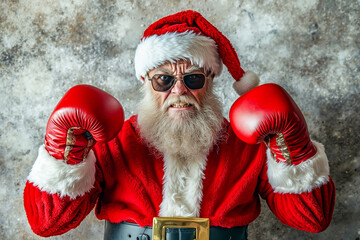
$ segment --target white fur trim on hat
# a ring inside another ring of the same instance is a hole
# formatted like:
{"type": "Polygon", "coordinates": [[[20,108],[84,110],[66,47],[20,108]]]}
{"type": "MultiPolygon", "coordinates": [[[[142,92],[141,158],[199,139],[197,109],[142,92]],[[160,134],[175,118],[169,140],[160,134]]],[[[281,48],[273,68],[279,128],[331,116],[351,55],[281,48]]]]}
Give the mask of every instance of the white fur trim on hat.
{"type": "Polygon", "coordinates": [[[233,87],[235,90],[239,95],[243,95],[245,93],[258,86],[260,81],[258,76],[252,71],[248,70],[250,71],[246,71],[242,78],[238,81],[236,81],[233,85],[233,87]]]}
{"type": "Polygon", "coordinates": [[[315,141],[312,141],[317,149],[317,153],[309,159],[297,165],[290,165],[286,163],[281,162],[277,162],[273,157],[269,148],[267,151],[267,161],[268,169],[267,174],[271,185],[275,192],[282,193],[298,193],[309,192],[316,188],[321,186],[329,181],[329,169],[328,160],[324,150],[324,146],[322,144],[315,141]]]}
{"type": "Polygon", "coordinates": [[[183,59],[187,59],[191,61],[191,63],[200,67],[204,67],[205,70],[209,70],[216,76],[220,75],[222,70],[222,61],[218,52],[216,42],[212,39],[189,31],[187,32],[179,33],[175,32],[167,33],[159,36],[157,35],[153,35],[143,39],[137,47],[135,55],[135,64],[136,76],[139,80],[143,77],[145,77],[148,71],[163,64],[168,61],[172,62],[183,59]]]}
{"type": "Polygon", "coordinates": [[[27,179],[42,191],[44,191],[50,194],[59,194],[60,197],[68,196],[72,199],[74,199],[78,196],[82,196],[93,188],[95,180],[95,173],[96,169],[95,166],[96,158],[92,150],[89,153],[84,162],[74,165],[67,164],[62,160],[56,159],[47,152],[43,144],[39,149],[39,153],[37,158],[27,179]]]}

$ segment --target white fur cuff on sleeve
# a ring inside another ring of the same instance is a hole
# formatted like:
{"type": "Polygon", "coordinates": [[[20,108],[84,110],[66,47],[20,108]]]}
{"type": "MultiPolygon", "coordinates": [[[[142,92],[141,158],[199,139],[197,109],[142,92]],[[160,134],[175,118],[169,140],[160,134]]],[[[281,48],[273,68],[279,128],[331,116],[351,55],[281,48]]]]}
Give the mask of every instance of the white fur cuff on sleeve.
{"type": "Polygon", "coordinates": [[[317,149],[317,153],[309,159],[297,165],[290,165],[286,163],[278,162],[274,159],[269,149],[267,149],[267,163],[268,169],[267,173],[269,181],[275,192],[282,193],[298,193],[309,192],[316,188],[321,186],[329,181],[329,169],[328,160],[324,150],[324,146],[322,144],[315,141],[312,141],[317,149]]]}
{"type": "Polygon", "coordinates": [[[61,197],[68,196],[74,200],[77,196],[81,196],[93,188],[95,180],[95,173],[96,169],[95,166],[96,158],[92,150],[89,153],[85,161],[76,165],[70,165],[61,160],[53,158],[46,150],[43,144],[39,149],[39,153],[37,158],[27,179],[41,190],[51,194],[57,193],[61,197]]]}

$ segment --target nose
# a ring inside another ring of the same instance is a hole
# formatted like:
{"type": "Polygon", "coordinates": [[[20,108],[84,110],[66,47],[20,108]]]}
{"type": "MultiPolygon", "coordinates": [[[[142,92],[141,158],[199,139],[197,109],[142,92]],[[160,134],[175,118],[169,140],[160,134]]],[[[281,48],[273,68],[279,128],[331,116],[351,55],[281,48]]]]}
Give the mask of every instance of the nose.
{"type": "Polygon", "coordinates": [[[171,91],[171,93],[179,95],[182,95],[186,93],[187,91],[187,89],[184,83],[181,79],[176,79],[175,85],[173,87],[171,91]]]}

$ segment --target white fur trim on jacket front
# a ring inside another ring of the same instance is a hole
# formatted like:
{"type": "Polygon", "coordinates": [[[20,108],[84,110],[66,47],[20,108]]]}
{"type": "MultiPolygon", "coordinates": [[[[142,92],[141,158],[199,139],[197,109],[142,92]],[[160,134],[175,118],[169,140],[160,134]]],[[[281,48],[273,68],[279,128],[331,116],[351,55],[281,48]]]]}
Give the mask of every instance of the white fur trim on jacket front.
{"type": "Polygon", "coordinates": [[[37,158],[27,179],[42,191],[44,191],[50,194],[59,194],[60,197],[68,196],[72,199],[83,195],[91,189],[93,188],[95,180],[95,173],[96,169],[95,166],[96,158],[92,150],[89,153],[85,161],[75,165],[66,164],[63,160],[56,159],[47,152],[43,144],[39,149],[39,153],[37,158]]]}
{"type": "Polygon", "coordinates": [[[313,141],[313,143],[317,149],[317,153],[309,159],[297,165],[290,165],[286,163],[281,162],[277,162],[273,157],[269,148],[267,151],[267,163],[268,169],[267,173],[269,181],[275,192],[282,193],[295,193],[297,194],[305,192],[309,192],[316,188],[321,186],[329,181],[329,169],[328,160],[324,150],[324,146],[320,143],[313,141]]]}
{"type": "Polygon", "coordinates": [[[160,207],[159,216],[164,217],[200,217],[200,206],[202,199],[204,172],[206,165],[206,155],[199,154],[192,159],[186,159],[189,161],[182,161],[180,159],[165,155],[164,160],[163,194],[163,199],[160,207]]]}
{"type": "Polygon", "coordinates": [[[143,77],[145,77],[148,71],[168,61],[172,62],[177,60],[186,59],[190,60],[192,64],[200,67],[204,67],[205,70],[209,70],[217,76],[222,72],[222,62],[215,41],[208,37],[199,35],[190,31],[181,33],[174,32],[168,33],[158,36],[159,35],[154,35],[144,38],[137,47],[135,55],[135,64],[136,76],[139,80],[143,77]]]}

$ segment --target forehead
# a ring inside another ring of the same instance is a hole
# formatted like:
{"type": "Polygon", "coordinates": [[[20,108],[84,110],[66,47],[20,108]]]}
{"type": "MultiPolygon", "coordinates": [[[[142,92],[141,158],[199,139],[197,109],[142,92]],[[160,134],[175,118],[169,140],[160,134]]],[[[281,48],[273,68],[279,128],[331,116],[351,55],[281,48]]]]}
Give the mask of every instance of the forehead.
{"type": "Polygon", "coordinates": [[[203,69],[196,65],[194,65],[188,60],[177,60],[179,61],[171,62],[166,62],[155,68],[149,71],[150,72],[154,72],[158,70],[169,72],[174,72],[179,71],[184,72],[203,71],[203,69]]]}

